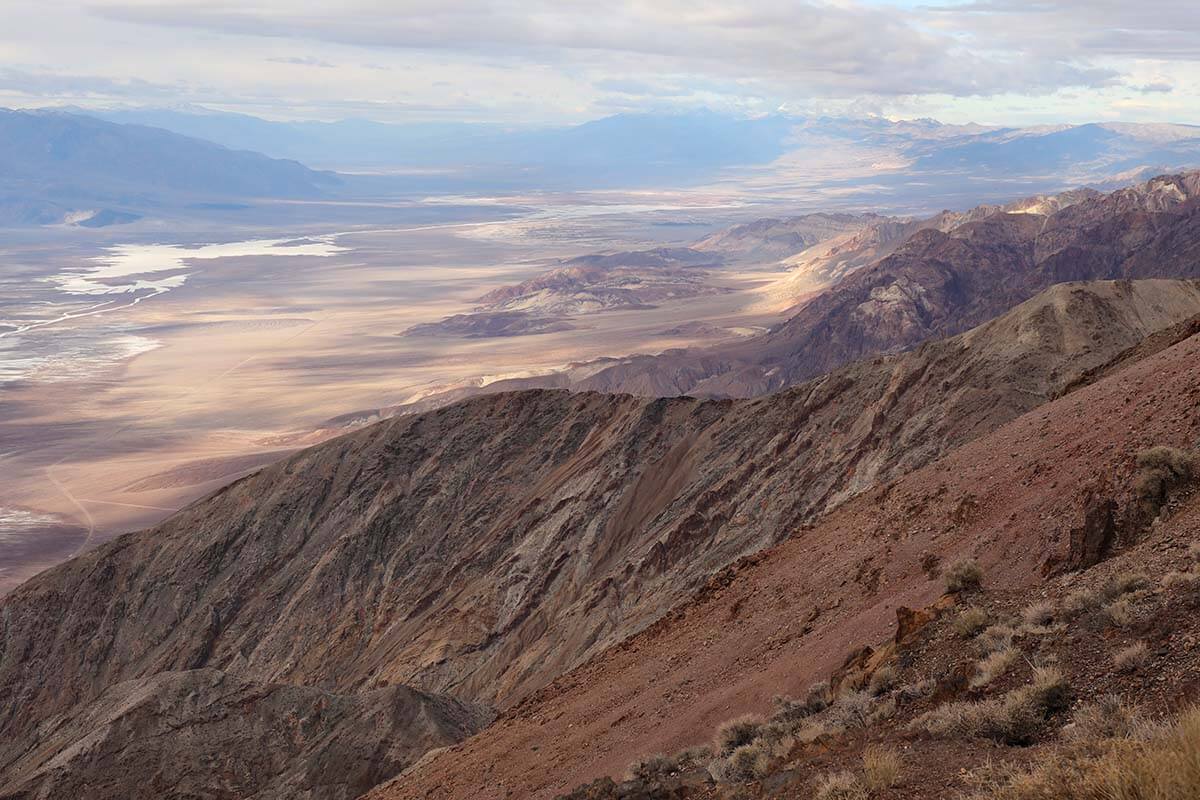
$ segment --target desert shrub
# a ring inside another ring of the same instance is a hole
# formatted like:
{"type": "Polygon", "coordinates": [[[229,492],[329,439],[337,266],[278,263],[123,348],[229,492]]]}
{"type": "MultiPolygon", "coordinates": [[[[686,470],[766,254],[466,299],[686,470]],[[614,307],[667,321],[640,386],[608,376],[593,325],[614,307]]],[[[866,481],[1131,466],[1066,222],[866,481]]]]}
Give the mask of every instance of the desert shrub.
{"type": "Polygon", "coordinates": [[[1187,554],[1190,559],[1195,562],[1200,562],[1200,543],[1193,543],[1188,547],[1187,554]]]}
{"type": "Polygon", "coordinates": [[[1019,651],[1013,647],[1008,647],[992,652],[976,663],[976,675],[971,679],[970,684],[973,688],[980,688],[991,682],[1006,672],[1019,656],[1019,651]]]}
{"type": "Polygon", "coordinates": [[[929,696],[933,692],[936,687],[936,682],[929,679],[923,679],[923,680],[903,685],[898,689],[897,694],[900,699],[906,701],[914,701],[929,696]]]}
{"type": "Polygon", "coordinates": [[[762,718],[754,715],[747,715],[724,722],[718,729],[714,748],[721,756],[728,756],[739,747],[750,744],[758,736],[763,724],[762,718]]]}
{"type": "Polygon", "coordinates": [[[894,668],[890,666],[881,666],[872,674],[867,687],[870,694],[874,696],[878,696],[894,688],[898,679],[898,674],[894,668]]]}
{"type": "Polygon", "coordinates": [[[979,589],[982,584],[982,570],[977,561],[964,559],[956,561],[949,566],[944,572],[945,584],[947,592],[956,593],[974,591],[979,589]]]}
{"type": "Polygon", "coordinates": [[[1073,714],[1073,723],[1063,731],[1069,739],[1081,742],[1093,742],[1116,737],[1130,736],[1135,730],[1137,723],[1137,714],[1116,695],[1104,695],[1095,702],[1080,706],[1073,714]]]}
{"type": "Polygon", "coordinates": [[[805,704],[811,713],[817,713],[826,709],[832,704],[834,697],[829,681],[823,680],[812,685],[809,689],[804,701],[805,704]]]}
{"type": "Polygon", "coordinates": [[[846,729],[861,728],[867,727],[874,702],[872,696],[867,691],[852,691],[839,696],[830,708],[828,714],[830,723],[846,729]]]}
{"type": "Polygon", "coordinates": [[[980,645],[985,653],[1012,648],[1013,640],[1017,632],[1012,626],[1004,624],[998,624],[987,627],[979,637],[980,645]]]}
{"type": "Polygon", "coordinates": [[[867,789],[851,771],[842,771],[825,775],[817,780],[814,795],[815,800],[865,800],[867,796],[867,789]]]}
{"type": "Polygon", "coordinates": [[[1197,472],[1197,460],[1194,454],[1177,448],[1158,446],[1137,453],[1138,474],[1135,479],[1134,488],[1139,497],[1156,509],[1164,504],[1172,491],[1191,480],[1197,472]]]}
{"type": "Polygon", "coordinates": [[[1103,598],[1110,601],[1123,595],[1142,590],[1147,589],[1151,586],[1151,580],[1143,573],[1123,573],[1113,577],[1106,582],[1102,590],[1103,598]]]}
{"type": "Polygon", "coordinates": [[[1056,614],[1056,610],[1054,605],[1047,601],[1032,604],[1024,609],[1022,616],[1023,620],[1029,625],[1039,626],[1043,626],[1047,625],[1053,621],[1056,614]]]}
{"type": "Polygon", "coordinates": [[[1103,605],[1103,599],[1100,594],[1088,589],[1081,589],[1069,593],[1062,602],[1059,613],[1065,620],[1075,619],[1085,614],[1098,609],[1103,605]]]}
{"type": "Polygon", "coordinates": [[[678,771],[678,764],[675,759],[662,754],[655,754],[633,763],[628,770],[628,778],[638,780],[651,781],[660,779],[678,771]]]}
{"type": "Polygon", "coordinates": [[[968,638],[976,636],[990,624],[990,615],[984,608],[973,606],[962,611],[955,619],[952,626],[955,632],[961,637],[968,638]]]}
{"type": "Polygon", "coordinates": [[[1059,670],[1036,669],[1032,684],[1015,689],[1000,697],[976,703],[958,702],[946,703],[914,720],[912,726],[938,736],[959,736],[987,738],[1011,745],[1022,745],[1032,742],[1040,726],[1050,714],[1065,709],[1070,702],[1069,687],[1059,670]]]}
{"type": "Polygon", "coordinates": [[[902,766],[901,758],[894,749],[873,745],[865,749],[863,755],[863,780],[867,789],[874,792],[889,788],[897,783],[902,766]]]}
{"type": "Polygon", "coordinates": [[[1146,663],[1148,659],[1148,649],[1145,643],[1137,642],[1113,654],[1113,660],[1114,666],[1118,671],[1125,672],[1135,671],[1146,663]]]}
{"type": "Polygon", "coordinates": [[[1172,571],[1164,576],[1162,582],[1164,587],[1170,590],[1177,590],[1184,591],[1194,589],[1200,585],[1200,574],[1189,572],[1172,571]]]}
{"type": "Polygon", "coordinates": [[[1118,627],[1126,627],[1132,623],[1136,616],[1133,604],[1124,599],[1120,599],[1105,606],[1103,610],[1105,619],[1111,624],[1118,627]]]}
{"type": "Polygon", "coordinates": [[[769,755],[764,744],[756,743],[739,745],[726,758],[715,761],[715,768],[710,770],[718,781],[729,783],[737,783],[751,781],[763,777],[767,774],[769,765],[769,755]]]}
{"type": "Polygon", "coordinates": [[[1003,785],[989,788],[974,800],[1196,800],[1200,795],[1200,710],[1195,708],[1183,713],[1170,725],[1143,741],[1130,738],[1114,738],[1107,741],[1097,756],[1075,757],[1059,752],[1053,753],[1032,770],[1016,774],[1003,785]]]}
{"type": "Polygon", "coordinates": [[[897,709],[897,704],[895,698],[889,698],[881,702],[877,702],[870,713],[868,722],[871,726],[890,719],[895,716],[897,709]]]}

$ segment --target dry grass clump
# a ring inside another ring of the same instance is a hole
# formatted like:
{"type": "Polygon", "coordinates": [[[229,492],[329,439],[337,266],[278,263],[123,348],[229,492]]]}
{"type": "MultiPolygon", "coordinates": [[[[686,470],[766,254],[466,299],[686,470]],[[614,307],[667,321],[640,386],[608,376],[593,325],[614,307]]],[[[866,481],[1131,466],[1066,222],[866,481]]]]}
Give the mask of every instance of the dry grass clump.
{"type": "Polygon", "coordinates": [[[1150,588],[1152,582],[1144,573],[1123,573],[1113,577],[1106,582],[1102,590],[1102,595],[1107,602],[1124,595],[1150,588]]]}
{"type": "Polygon", "coordinates": [[[1024,609],[1022,616],[1023,620],[1029,625],[1036,626],[1044,626],[1049,624],[1055,619],[1056,613],[1056,609],[1054,605],[1047,601],[1042,601],[1031,605],[1024,609]]]}
{"type": "Polygon", "coordinates": [[[957,593],[975,591],[981,588],[983,572],[977,561],[964,559],[952,563],[944,572],[946,591],[952,593],[957,593]]]}
{"type": "Polygon", "coordinates": [[[1083,705],[1074,712],[1072,724],[1063,730],[1068,739],[1080,742],[1094,742],[1119,737],[1132,736],[1138,726],[1138,719],[1135,711],[1130,707],[1117,695],[1105,695],[1095,702],[1083,705]]]}
{"type": "Polygon", "coordinates": [[[764,723],[763,718],[753,715],[745,715],[725,722],[718,728],[714,745],[714,749],[720,756],[729,756],[739,747],[750,744],[758,737],[764,723]]]}
{"type": "Polygon", "coordinates": [[[898,681],[898,673],[892,666],[881,666],[872,674],[867,688],[869,693],[874,696],[879,696],[889,691],[895,687],[898,681]]]}
{"type": "Polygon", "coordinates": [[[873,744],[865,749],[863,755],[863,780],[867,789],[873,792],[893,787],[898,781],[902,766],[901,758],[895,750],[873,744]]]}
{"type": "Polygon", "coordinates": [[[986,610],[977,606],[972,606],[960,612],[953,622],[952,626],[955,633],[964,638],[971,638],[977,635],[991,623],[991,617],[986,610]]]}
{"type": "Polygon", "coordinates": [[[674,773],[679,769],[675,760],[663,754],[659,753],[646,757],[635,762],[628,768],[628,775],[629,779],[649,781],[659,779],[674,773]]]}
{"type": "Polygon", "coordinates": [[[817,713],[827,708],[832,704],[834,697],[829,681],[823,680],[810,686],[804,702],[811,711],[811,713],[817,713]]]}
{"type": "Polygon", "coordinates": [[[824,775],[817,781],[814,794],[815,800],[867,800],[867,789],[859,779],[849,770],[824,775]]]}
{"type": "Polygon", "coordinates": [[[769,770],[769,753],[766,744],[759,742],[737,746],[726,758],[716,760],[710,767],[710,772],[717,781],[728,783],[738,783],[751,781],[764,777],[769,770]]]}
{"type": "Polygon", "coordinates": [[[1149,653],[1147,645],[1143,642],[1137,642],[1113,654],[1114,667],[1120,672],[1134,672],[1148,661],[1149,653]]]}
{"type": "Polygon", "coordinates": [[[1011,745],[1020,745],[1032,742],[1040,726],[1050,714],[1065,709],[1070,701],[1069,687],[1061,672],[1050,668],[1035,669],[1033,682],[998,697],[976,703],[958,702],[946,703],[913,720],[912,726],[938,736],[961,736],[987,738],[1011,745]]]}
{"type": "Polygon", "coordinates": [[[1103,611],[1105,619],[1114,626],[1123,628],[1129,626],[1134,620],[1136,616],[1135,608],[1132,603],[1125,599],[1120,599],[1104,607],[1103,611]]]}
{"type": "Polygon", "coordinates": [[[1190,559],[1195,562],[1200,563],[1200,543],[1192,543],[1187,550],[1187,554],[1190,559]]]}
{"type": "Polygon", "coordinates": [[[1067,620],[1075,619],[1102,607],[1104,598],[1098,593],[1088,589],[1081,589],[1072,592],[1065,597],[1060,607],[1060,615],[1067,620]]]}
{"type": "Polygon", "coordinates": [[[1194,708],[1183,713],[1170,725],[1143,740],[1131,738],[1114,738],[1104,742],[1098,755],[1083,757],[1073,753],[1055,752],[1033,770],[1016,774],[1003,785],[988,788],[985,793],[976,796],[975,800],[1195,800],[1200,794],[1200,710],[1194,708]]]}
{"type": "Polygon", "coordinates": [[[870,721],[874,703],[874,699],[868,691],[852,691],[840,695],[828,711],[829,720],[832,725],[847,729],[863,728],[867,727],[870,721]]]}
{"type": "Polygon", "coordinates": [[[936,681],[929,679],[924,679],[919,681],[903,685],[897,690],[897,694],[900,699],[906,701],[914,701],[929,696],[936,689],[936,681]]]}
{"type": "Polygon", "coordinates": [[[1185,591],[1194,589],[1200,585],[1200,574],[1193,572],[1188,572],[1172,571],[1164,576],[1162,582],[1163,586],[1170,590],[1185,591]]]}
{"type": "Polygon", "coordinates": [[[985,653],[1003,650],[1011,648],[1017,632],[1011,625],[1003,624],[996,624],[987,627],[979,637],[979,642],[985,653]]]}
{"type": "Polygon", "coordinates": [[[1138,496],[1156,510],[1165,504],[1171,492],[1190,481],[1198,473],[1196,455],[1177,448],[1157,446],[1137,453],[1137,464],[1139,471],[1135,479],[1134,488],[1138,496]]]}
{"type": "Polygon", "coordinates": [[[1020,655],[1018,650],[1014,647],[1009,647],[992,652],[976,663],[976,673],[970,682],[971,688],[980,688],[988,684],[1005,673],[1020,655]]]}

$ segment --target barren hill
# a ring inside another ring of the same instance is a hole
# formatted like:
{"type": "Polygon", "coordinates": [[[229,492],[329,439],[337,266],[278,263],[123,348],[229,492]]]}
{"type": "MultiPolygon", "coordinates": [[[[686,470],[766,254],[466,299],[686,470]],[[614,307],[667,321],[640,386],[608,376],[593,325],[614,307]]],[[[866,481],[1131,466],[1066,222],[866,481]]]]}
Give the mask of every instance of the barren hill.
{"type": "MultiPolygon", "coordinates": [[[[379,716],[364,692],[399,684],[510,708],[567,671],[651,624],[736,559],[782,541],[836,503],[877,483],[893,480],[1034,408],[1159,330],[1200,314],[1200,288],[1192,282],[1150,281],[1060,285],[977,330],[900,355],[855,364],[778,395],[753,401],[653,400],[540,390],[480,398],[423,415],[394,419],[297,454],[194,504],[151,531],[127,535],[37,577],[0,601],[0,785],[11,792],[72,757],[82,732],[103,723],[107,740],[146,760],[161,751],[186,760],[199,786],[218,777],[207,750],[146,750],[141,734],[124,729],[118,685],[158,680],[163,674],[217,669],[238,685],[289,685],[339,695],[348,715],[379,716]]],[[[420,713],[413,739],[426,744],[468,733],[471,724],[439,723],[420,713]]],[[[206,711],[187,704],[168,707],[180,736],[204,722],[206,711]]],[[[880,576],[874,558],[849,548],[838,556],[860,560],[854,581],[871,586],[880,576]]],[[[364,769],[381,779],[405,760],[379,752],[364,769]]],[[[260,714],[280,713],[271,705],[251,709],[242,736],[254,737],[260,714]]],[[[119,777],[92,763],[94,785],[118,786],[119,777]]],[[[285,764],[271,790],[293,785],[294,771],[285,764]]],[[[297,710],[314,700],[300,693],[297,710]]],[[[464,710],[451,718],[479,719],[464,710]]]]}

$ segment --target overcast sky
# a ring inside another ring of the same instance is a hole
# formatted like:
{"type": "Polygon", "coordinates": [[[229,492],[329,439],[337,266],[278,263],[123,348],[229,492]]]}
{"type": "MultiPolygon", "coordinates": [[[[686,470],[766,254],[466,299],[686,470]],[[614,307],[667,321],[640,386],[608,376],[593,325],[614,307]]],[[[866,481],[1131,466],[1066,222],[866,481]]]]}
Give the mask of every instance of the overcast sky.
{"type": "Polygon", "coordinates": [[[574,122],[622,111],[705,107],[756,114],[774,111],[880,113],[896,117],[932,116],[948,122],[1028,123],[1114,120],[1200,123],[1200,17],[1195,0],[984,0],[935,4],[902,1],[842,0],[838,2],[665,0],[211,0],[0,0],[0,105],[175,106],[193,104],[278,118],[574,122]]]}

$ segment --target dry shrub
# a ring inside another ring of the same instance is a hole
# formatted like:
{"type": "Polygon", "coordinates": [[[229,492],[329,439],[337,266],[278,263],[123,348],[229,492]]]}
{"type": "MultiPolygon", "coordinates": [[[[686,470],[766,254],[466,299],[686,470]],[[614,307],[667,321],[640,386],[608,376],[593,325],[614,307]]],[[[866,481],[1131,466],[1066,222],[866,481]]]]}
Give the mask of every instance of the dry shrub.
{"type": "Polygon", "coordinates": [[[982,570],[977,561],[964,559],[956,561],[947,568],[944,573],[946,591],[952,593],[968,592],[980,589],[982,584],[982,570]]]}
{"type": "Polygon", "coordinates": [[[822,680],[810,686],[804,702],[810,710],[810,713],[817,713],[826,709],[832,704],[834,697],[832,689],[828,680],[822,680]]]}
{"type": "Polygon", "coordinates": [[[913,683],[906,684],[900,687],[897,692],[898,697],[904,701],[914,701],[929,696],[936,689],[936,682],[930,679],[924,679],[913,683]]]}
{"type": "Polygon", "coordinates": [[[974,800],[1195,800],[1200,794],[1200,710],[1194,708],[1183,713],[1170,725],[1143,741],[1130,738],[1108,739],[1099,755],[1091,757],[1074,756],[1070,753],[1054,752],[1032,771],[1017,774],[1004,785],[990,788],[974,800]]]}
{"type": "Polygon", "coordinates": [[[972,688],[981,688],[1004,674],[1019,656],[1019,651],[1013,647],[1008,647],[991,653],[976,663],[976,675],[971,679],[970,684],[972,688]]]}
{"type": "Polygon", "coordinates": [[[1123,595],[1150,588],[1152,582],[1144,573],[1123,573],[1113,577],[1103,586],[1102,593],[1105,600],[1110,601],[1123,595]]]}
{"type": "Polygon", "coordinates": [[[814,795],[815,800],[867,800],[867,789],[851,771],[842,771],[824,775],[817,782],[814,795]]]}
{"type": "Polygon", "coordinates": [[[1200,543],[1193,543],[1188,547],[1187,554],[1190,559],[1195,562],[1200,562],[1200,543]]]}
{"type": "Polygon", "coordinates": [[[1164,505],[1173,491],[1192,480],[1197,471],[1197,460],[1195,455],[1177,448],[1159,446],[1138,452],[1137,459],[1138,473],[1135,479],[1134,488],[1138,496],[1154,510],[1164,505]]]}
{"type": "Polygon", "coordinates": [[[846,729],[865,728],[870,721],[874,700],[870,693],[865,691],[853,691],[840,695],[830,708],[828,713],[830,723],[846,729]]]}
{"type": "Polygon", "coordinates": [[[902,765],[899,754],[893,749],[875,745],[865,748],[863,756],[863,780],[867,789],[873,792],[893,787],[898,781],[902,765]]]}
{"type": "Polygon", "coordinates": [[[976,703],[956,702],[946,703],[914,720],[912,726],[938,736],[958,736],[986,738],[1012,745],[1028,744],[1032,742],[1040,726],[1050,714],[1065,709],[1070,702],[1069,688],[1060,671],[1053,669],[1036,669],[1032,684],[1015,689],[1000,697],[976,703]]]}
{"type": "Polygon", "coordinates": [[[964,638],[971,638],[977,635],[989,625],[991,620],[989,613],[984,608],[973,606],[962,611],[955,619],[952,626],[956,634],[964,638]]]}
{"type": "Polygon", "coordinates": [[[1176,591],[1186,591],[1195,589],[1200,583],[1200,574],[1189,572],[1172,571],[1164,576],[1162,583],[1165,588],[1176,591]]]}
{"type": "Polygon", "coordinates": [[[728,756],[739,747],[750,744],[758,736],[763,725],[762,717],[747,715],[724,722],[718,729],[714,748],[719,755],[728,756]]]}
{"type": "Polygon", "coordinates": [[[1012,626],[1005,624],[994,624],[985,629],[978,639],[985,653],[1008,649],[1012,647],[1013,640],[1017,632],[1012,626]]]}
{"type": "Polygon", "coordinates": [[[1106,620],[1114,626],[1123,628],[1129,626],[1134,620],[1136,616],[1135,609],[1132,603],[1125,599],[1120,599],[1104,607],[1104,615],[1106,620]]]}
{"type": "Polygon", "coordinates": [[[1069,739],[1080,742],[1094,742],[1117,737],[1132,736],[1138,725],[1138,719],[1135,711],[1130,707],[1117,695],[1104,695],[1095,702],[1081,706],[1073,713],[1073,723],[1063,731],[1069,739]]]}
{"type": "Polygon", "coordinates": [[[1103,599],[1099,593],[1088,589],[1080,589],[1072,592],[1065,597],[1060,608],[1060,613],[1064,619],[1071,620],[1098,609],[1103,605],[1103,599]]]}
{"type": "Polygon", "coordinates": [[[898,674],[894,668],[890,666],[882,666],[872,674],[867,688],[870,694],[874,696],[878,696],[894,688],[898,680],[898,674]]]}
{"type": "Polygon", "coordinates": [[[1044,601],[1030,605],[1023,611],[1022,618],[1028,625],[1039,626],[1043,626],[1047,625],[1053,621],[1056,614],[1056,610],[1054,605],[1048,601],[1044,601]]]}
{"type": "Polygon", "coordinates": [[[716,780],[727,783],[742,783],[762,778],[767,774],[769,766],[769,755],[767,747],[761,742],[737,746],[726,758],[717,760],[710,768],[710,772],[716,780]]]}
{"type": "Polygon", "coordinates": [[[660,753],[649,756],[633,763],[628,770],[628,777],[635,780],[654,781],[670,775],[678,771],[679,766],[676,760],[660,753]]]}
{"type": "Polygon", "coordinates": [[[1113,654],[1113,660],[1114,666],[1118,671],[1125,672],[1135,671],[1147,662],[1149,654],[1147,646],[1144,642],[1137,642],[1113,654]]]}

